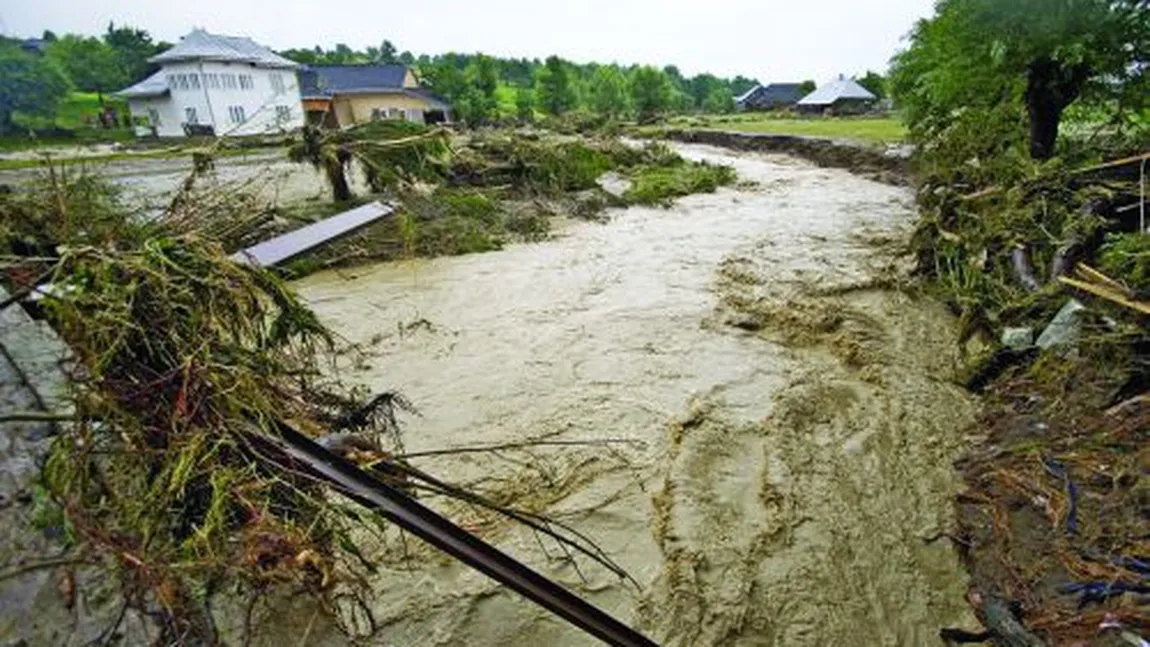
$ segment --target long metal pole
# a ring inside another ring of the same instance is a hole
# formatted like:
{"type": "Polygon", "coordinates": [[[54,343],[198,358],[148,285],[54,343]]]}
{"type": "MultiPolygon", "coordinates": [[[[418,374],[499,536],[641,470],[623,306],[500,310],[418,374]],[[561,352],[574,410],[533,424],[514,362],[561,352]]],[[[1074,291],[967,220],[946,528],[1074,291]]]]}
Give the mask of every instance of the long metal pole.
{"type": "Polygon", "coordinates": [[[363,471],[352,463],[332,453],[305,436],[285,425],[279,425],[280,438],[260,437],[362,505],[378,511],[397,525],[524,596],[606,643],[618,647],[658,647],[654,642],[569,591],[419,503],[406,494],[363,471]]]}

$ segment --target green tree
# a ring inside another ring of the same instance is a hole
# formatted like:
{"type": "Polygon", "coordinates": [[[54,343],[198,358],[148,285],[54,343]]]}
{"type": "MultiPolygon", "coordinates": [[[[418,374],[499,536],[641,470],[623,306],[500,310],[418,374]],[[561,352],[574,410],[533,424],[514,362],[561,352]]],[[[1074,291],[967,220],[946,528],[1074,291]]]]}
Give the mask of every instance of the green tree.
{"type": "Polygon", "coordinates": [[[572,83],[571,74],[568,68],[568,64],[557,56],[552,56],[547,58],[543,66],[539,69],[536,79],[536,100],[540,107],[549,114],[559,115],[569,111],[576,107],[578,101],[578,97],[572,83]]]}
{"type": "Polygon", "coordinates": [[[857,80],[858,84],[872,93],[879,99],[885,99],[888,94],[886,88],[887,82],[886,78],[882,75],[873,71],[868,70],[865,75],[857,80]]]}
{"type": "Polygon", "coordinates": [[[617,118],[627,113],[629,96],[627,82],[625,77],[618,67],[611,65],[598,67],[590,80],[590,106],[593,111],[612,118],[617,118]]]}
{"type": "Polygon", "coordinates": [[[740,96],[761,84],[755,79],[748,78],[740,75],[729,81],[729,86],[731,93],[735,96],[740,96]]]}
{"type": "Polygon", "coordinates": [[[641,123],[651,122],[662,114],[668,111],[674,98],[674,89],[670,80],[665,72],[656,68],[648,66],[636,67],[631,76],[631,89],[633,106],[641,123]]]}
{"type": "Polygon", "coordinates": [[[499,75],[496,61],[490,57],[480,54],[474,57],[463,73],[465,88],[454,103],[456,111],[460,118],[470,125],[479,125],[489,122],[498,116],[498,101],[495,95],[499,85],[499,75]]]}
{"type": "Polygon", "coordinates": [[[714,88],[705,100],[702,107],[707,113],[716,114],[727,114],[735,111],[735,102],[734,97],[725,86],[720,86],[714,88]]]}
{"type": "Polygon", "coordinates": [[[800,93],[804,96],[813,92],[817,89],[817,83],[813,80],[805,80],[799,84],[799,89],[800,93]]]}
{"type": "Polygon", "coordinates": [[[1138,0],[940,0],[934,16],[919,23],[910,35],[910,48],[894,57],[891,88],[913,130],[922,132],[944,121],[959,108],[992,108],[1007,103],[1025,110],[1029,125],[1030,156],[1039,160],[1053,156],[1064,109],[1084,95],[1120,97],[1144,105],[1147,87],[1143,67],[1150,44],[1150,3],[1138,0]]]}
{"type": "Polygon", "coordinates": [[[705,109],[709,98],[716,93],[717,88],[721,88],[726,94],[731,94],[728,84],[721,79],[711,74],[705,73],[691,78],[686,83],[686,88],[691,97],[692,103],[692,107],[705,109]]]}
{"type": "Polygon", "coordinates": [[[378,51],[378,56],[373,62],[380,64],[396,64],[400,62],[397,53],[397,49],[391,41],[385,39],[382,43],[378,51]]]}
{"type": "Polygon", "coordinates": [[[15,129],[13,118],[15,112],[48,116],[53,114],[59,102],[69,91],[69,83],[63,72],[43,58],[23,51],[17,46],[5,44],[0,47],[0,94],[0,133],[9,133],[15,129]]]}
{"type": "Polygon", "coordinates": [[[132,81],[126,73],[116,52],[100,39],[69,34],[59,38],[50,44],[45,54],[46,58],[67,75],[76,89],[86,92],[95,92],[101,95],[123,88],[132,81]]]}
{"type": "Polygon", "coordinates": [[[516,114],[518,119],[524,122],[529,122],[534,121],[536,104],[535,95],[533,88],[525,87],[517,88],[516,99],[516,114]]]}
{"type": "Polygon", "coordinates": [[[153,65],[147,62],[149,58],[171,47],[170,43],[155,44],[147,31],[127,26],[117,27],[110,22],[103,39],[105,44],[114,52],[117,59],[126,84],[141,80],[156,69],[153,65]]]}

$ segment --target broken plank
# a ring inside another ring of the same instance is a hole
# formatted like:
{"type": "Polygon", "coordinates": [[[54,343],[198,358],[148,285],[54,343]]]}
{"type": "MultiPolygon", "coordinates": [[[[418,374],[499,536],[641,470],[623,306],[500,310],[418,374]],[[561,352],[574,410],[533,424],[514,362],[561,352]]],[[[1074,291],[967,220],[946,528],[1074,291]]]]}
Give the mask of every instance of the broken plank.
{"type": "Polygon", "coordinates": [[[266,267],[277,265],[322,245],[355,232],[362,228],[394,213],[394,206],[375,201],[263,242],[233,254],[232,259],[236,261],[266,267]]]}
{"type": "Polygon", "coordinates": [[[1066,285],[1081,290],[1144,314],[1150,314],[1150,303],[1133,300],[1107,286],[1095,284],[1062,276],[1058,280],[1066,285]]]}

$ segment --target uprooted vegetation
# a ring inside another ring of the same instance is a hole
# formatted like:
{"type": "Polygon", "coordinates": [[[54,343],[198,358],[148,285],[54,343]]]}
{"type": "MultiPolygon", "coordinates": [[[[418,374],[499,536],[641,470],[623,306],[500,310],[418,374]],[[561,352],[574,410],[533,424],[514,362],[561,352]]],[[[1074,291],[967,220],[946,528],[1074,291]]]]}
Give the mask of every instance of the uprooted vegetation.
{"type": "Polygon", "coordinates": [[[395,201],[399,207],[398,217],[371,227],[345,241],[299,260],[291,267],[298,273],[364,259],[389,259],[407,255],[428,256],[490,251],[513,241],[533,241],[547,237],[554,215],[599,220],[605,209],[635,204],[668,206],[675,197],[715,190],[736,180],[732,169],[685,160],[661,144],[633,147],[613,138],[564,137],[538,131],[474,131],[460,136],[414,124],[380,123],[330,134],[308,129],[292,152],[293,159],[310,162],[326,174],[338,205],[353,200],[346,175],[358,167],[376,194],[395,201]],[[631,184],[629,190],[610,192],[600,185],[600,178],[612,171],[631,184]]]}
{"type": "MultiPolygon", "coordinates": [[[[483,518],[483,530],[494,533],[500,520],[525,525],[562,545],[567,559],[578,553],[624,575],[592,542],[539,512],[547,503],[565,497],[571,479],[584,478],[586,470],[561,467],[595,462],[599,469],[612,469],[595,448],[568,447],[558,458],[536,454],[532,462],[542,470],[566,468],[570,477],[536,484],[529,493],[499,486],[515,480],[494,476],[461,486],[427,475],[404,452],[399,417],[414,407],[397,393],[372,394],[344,385],[334,367],[337,356],[360,349],[342,347],[274,272],[230,261],[225,248],[242,244],[233,234],[265,220],[241,209],[242,201],[220,210],[211,200],[203,206],[193,192],[194,179],[165,212],[142,218],[126,209],[109,186],[87,175],[65,175],[50,167],[40,189],[0,195],[3,283],[18,296],[45,282],[52,285],[34,307],[68,347],[71,407],[46,457],[38,494],[39,522],[63,541],[72,562],[107,572],[127,609],[155,621],[164,642],[216,644],[221,638],[213,608],[232,618],[261,599],[305,595],[330,612],[344,631],[365,633],[355,619],[341,615],[336,599],[353,598],[358,609],[370,609],[368,579],[379,564],[408,554],[382,517],[337,494],[278,452],[272,440],[291,428],[313,438],[339,439],[353,433],[358,440],[351,455],[380,479],[423,497],[446,500],[453,515],[483,518]]],[[[492,208],[472,198],[459,198],[456,217],[480,217],[492,208]]],[[[503,457],[534,450],[532,441],[517,448],[499,448],[503,457]]],[[[115,636],[123,613],[106,632],[115,636]]]]}
{"type": "Polygon", "coordinates": [[[1146,589],[1145,481],[1150,423],[1150,337],[1147,333],[1147,235],[1140,217],[1148,140],[1144,113],[1123,111],[1117,101],[1082,108],[1118,112],[1112,121],[1091,123],[1090,136],[1067,136],[1055,146],[1031,140],[1034,133],[1019,94],[1005,93],[997,105],[972,105],[920,120],[913,131],[920,147],[915,159],[922,216],[913,240],[920,273],[930,279],[931,288],[961,318],[963,342],[976,337],[984,350],[971,355],[967,386],[987,394],[984,442],[960,465],[969,489],[960,498],[957,542],[972,572],[975,605],[992,634],[998,631],[993,599],[1020,602],[1020,619],[1041,638],[1054,644],[1108,640],[1104,623],[1142,631],[1150,626],[1150,616],[1135,596],[1146,589]]]}

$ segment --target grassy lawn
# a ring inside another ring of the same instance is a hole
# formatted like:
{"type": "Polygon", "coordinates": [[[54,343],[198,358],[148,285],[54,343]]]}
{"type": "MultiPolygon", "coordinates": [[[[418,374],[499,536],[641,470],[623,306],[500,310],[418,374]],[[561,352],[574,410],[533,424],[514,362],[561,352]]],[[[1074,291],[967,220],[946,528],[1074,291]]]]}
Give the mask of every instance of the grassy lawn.
{"type": "Polygon", "coordinates": [[[808,118],[776,117],[768,115],[739,115],[735,116],[712,116],[679,118],[671,121],[672,126],[679,127],[803,136],[862,141],[869,143],[898,143],[905,140],[907,132],[905,126],[895,117],[814,117],[808,118]]]}
{"type": "MultiPolygon", "coordinates": [[[[35,148],[131,141],[134,137],[131,128],[102,129],[85,122],[87,117],[93,124],[97,115],[102,111],[98,94],[75,92],[59,103],[55,116],[49,118],[16,114],[14,118],[18,125],[30,130],[57,128],[74,131],[75,137],[30,137],[25,134],[16,134],[0,137],[0,152],[27,150],[35,148]]],[[[113,107],[121,117],[127,113],[127,103],[105,94],[105,102],[113,107]]]]}

